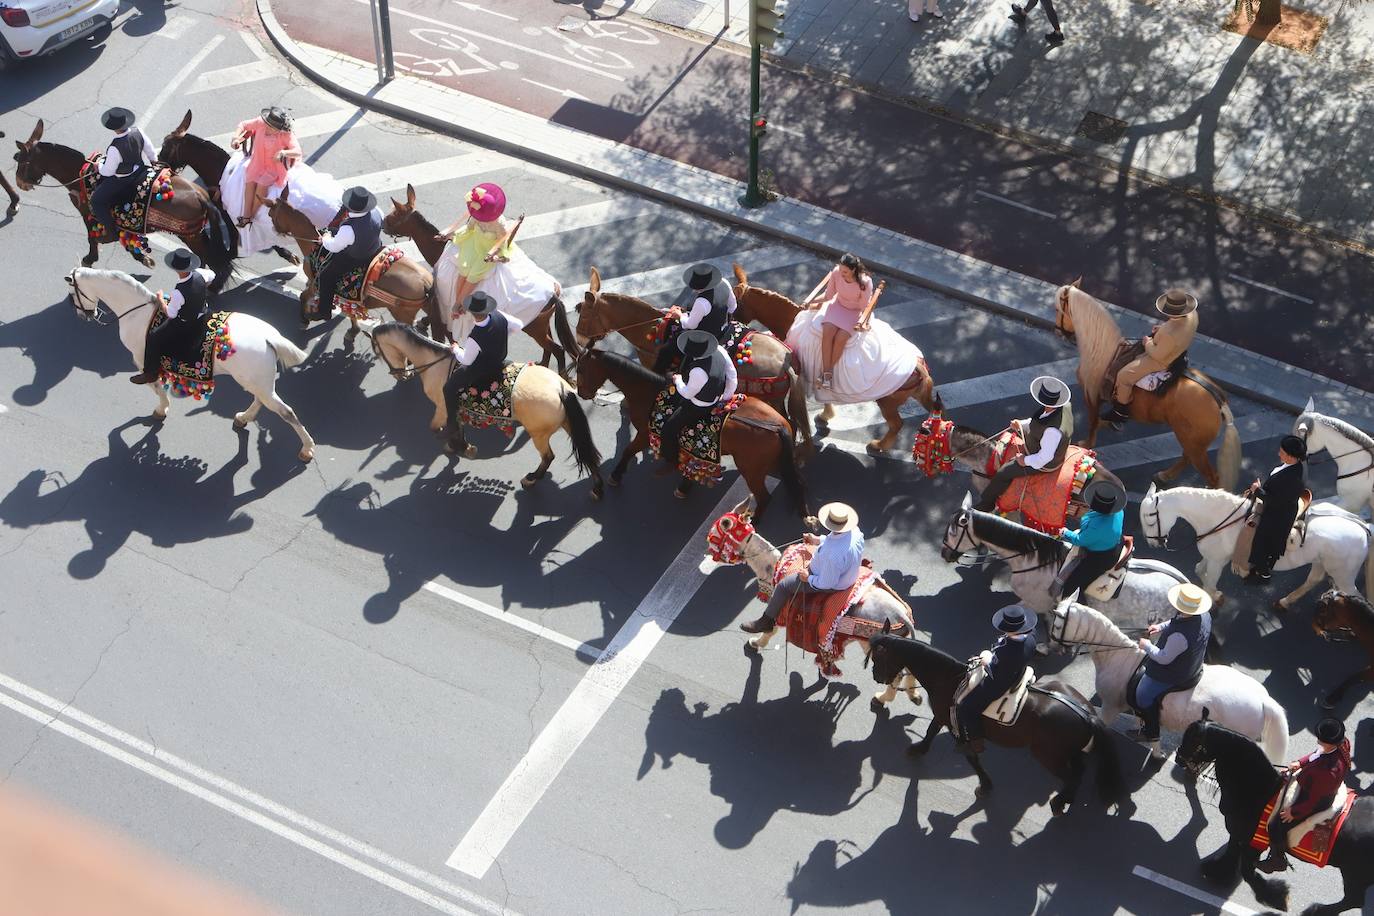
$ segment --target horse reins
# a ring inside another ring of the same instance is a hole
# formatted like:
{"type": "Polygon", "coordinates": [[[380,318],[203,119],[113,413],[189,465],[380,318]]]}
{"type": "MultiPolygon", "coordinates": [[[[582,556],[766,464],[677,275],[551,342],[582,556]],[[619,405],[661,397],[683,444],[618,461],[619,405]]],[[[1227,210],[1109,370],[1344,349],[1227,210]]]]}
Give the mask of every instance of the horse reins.
{"type": "Polygon", "coordinates": [[[374,354],[380,357],[388,367],[390,375],[399,380],[407,380],[418,376],[428,369],[448,359],[456,359],[456,355],[450,350],[431,361],[423,365],[396,366],[391,362],[382,348],[375,335],[369,334],[374,354]]]}
{"type": "MultiPolygon", "coordinates": [[[[108,323],[103,316],[100,299],[91,297],[82,292],[74,272],[69,276],[73,290],[73,305],[85,321],[92,321],[102,326],[108,323]],[[93,309],[89,312],[80,305],[81,301],[90,301],[94,303],[93,309]]],[[[151,297],[121,313],[114,313],[116,322],[142,308],[153,305],[158,301],[156,297],[151,297]]]]}
{"type": "MultiPolygon", "coordinates": [[[[1244,521],[1248,516],[1248,506],[1252,504],[1252,500],[1248,502],[1243,502],[1224,517],[1221,522],[1205,532],[1195,535],[1194,545],[1210,536],[1244,521]],[[1237,512],[1245,509],[1245,513],[1235,518],[1237,512]]],[[[1159,495],[1157,492],[1151,514],[1156,530],[1153,539],[1158,542],[1159,546],[1167,552],[1177,552],[1184,548],[1172,548],[1168,546],[1167,537],[1163,531],[1161,515],[1159,508],[1159,495]]]]}

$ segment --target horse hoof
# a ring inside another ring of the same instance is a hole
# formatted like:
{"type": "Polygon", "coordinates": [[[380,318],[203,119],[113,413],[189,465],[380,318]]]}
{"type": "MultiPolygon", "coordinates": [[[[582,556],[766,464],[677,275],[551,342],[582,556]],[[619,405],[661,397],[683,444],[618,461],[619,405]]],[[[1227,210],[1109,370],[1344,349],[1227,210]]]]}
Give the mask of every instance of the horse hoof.
{"type": "Polygon", "coordinates": [[[158,422],[164,421],[167,417],[167,411],[164,409],[156,409],[153,413],[153,419],[158,422]]]}
{"type": "Polygon", "coordinates": [[[743,648],[744,654],[748,657],[756,657],[760,655],[760,650],[752,644],[752,639],[743,643],[743,648]]]}
{"type": "Polygon", "coordinates": [[[918,693],[911,693],[909,698],[913,705],[920,706],[924,704],[924,698],[922,694],[918,693]]]}
{"type": "Polygon", "coordinates": [[[233,428],[237,431],[245,430],[247,426],[247,421],[237,417],[233,421],[233,428]]]}
{"type": "Polygon", "coordinates": [[[307,448],[301,450],[298,454],[299,460],[304,463],[309,463],[313,460],[314,454],[314,448],[307,448]]]}
{"type": "Polygon", "coordinates": [[[1050,800],[1051,813],[1056,817],[1064,815],[1068,808],[1068,803],[1056,796],[1050,800]]]}
{"type": "Polygon", "coordinates": [[[990,785],[983,786],[981,783],[975,791],[975,796],[981,799],[987,797],[992,791],[992,786],[990,785]]]}
{"type": "Polygon", "coordinates": [[[876,714],[879,714],[885,711],[886,707],[881,701],[875,698],[871,698],[870,703],[870,711],[876,714]]]}
{"type": "Polygon", "coordinates": [[[96,262],[96,258],[91,257],[87,257],[82,259],[81,264],[85,267],[90,267],[96,262]]]}
{"type": "Polygon", "coordinates": [[[469,458],[469,459],[477,457],[478,452],[475,446],[476,445],[468,444],[463,448],[462,453],[463,457],[469,458]]]}
{"type": "Polygon", "coordinates": [[[538,478],[531,474],[521,478],[520,483],[523,488],[528,489],[538,482],[538,478]]]}
{"type": "Polygon", "coordinates": [[[881,440],[871,440],[866,445],[866,450],[871,453],[876,454],[883,454],[890,450],[890,447],[885,445],[881,440]]]}

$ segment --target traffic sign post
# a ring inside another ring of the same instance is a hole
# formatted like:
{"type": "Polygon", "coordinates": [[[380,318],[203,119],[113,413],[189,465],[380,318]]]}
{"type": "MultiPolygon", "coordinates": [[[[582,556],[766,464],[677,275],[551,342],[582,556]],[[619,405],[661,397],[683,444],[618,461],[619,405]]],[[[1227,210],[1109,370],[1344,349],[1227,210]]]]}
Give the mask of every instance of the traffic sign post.
{"type": "Polygon", "coordinates": [[[750,208],[759,207],[768,200],[759,187],[759,142],[767,127],[766,119],[761,113],[760,86],[761,48],[772,48],[778,39],[784,36],[776,27],[784,17],[776,11],[778,0],[750,0],[749,41],[751,50],[749,151],[748,178],[745,193],[740,199],[742,205],[750,208]]]}

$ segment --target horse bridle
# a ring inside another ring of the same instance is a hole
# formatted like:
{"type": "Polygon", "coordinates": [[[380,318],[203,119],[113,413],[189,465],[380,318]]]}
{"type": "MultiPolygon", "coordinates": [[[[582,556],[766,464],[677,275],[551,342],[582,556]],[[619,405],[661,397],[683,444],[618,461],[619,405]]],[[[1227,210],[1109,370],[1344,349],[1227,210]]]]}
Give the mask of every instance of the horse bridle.
{"type": "Polygon", "coordinates": [[[383,350],[374,334],[368,334],[374,355],[380,358],[388,367],[390,375],[398,380],[408,380],[419,376],[429,368],[447,360],[457,360],[451,349],[430,362],[419,366],[411,365],[396,366],[389,359],[383,350]]]}
{"type": "MultiPolygon", "coordinates": [[[[1247,502],[1243,501],[1217,524],[1210,529],[1196,535],[1194,541],[1195,545],[1210,536],[1244,521],[1248,515],[1247,502]]],[[[1150,514],[1156,530],[1152,536],[1147,530],[1146,537],[1151,546],[1159,547],[1170,553],[1184,549],[1168,547],[1167,536],[1163,531],[1161,514],[1159,510],[1159,495],[1156,491],[1153,498],[1153,506],[1150,514]]]]}
{"type": "Polygon", "coordinates": [[[1068,309],[1068,303],[1069,289],[1067,286],[1061,289],[1057,301],[1056,312],[1054,328],[1055,332],[1067,339],[1073,339],[1074,334],[1067,329],[1063,324],[1063,318],[1068,309]]]}
{"type": "MultiPolygon", "coordinates": [[[[1098,643],[1080,640],[1069,640],[1064,635],[1067,627],[1070,610],[1061,615],[1056,607],[1046,625],[1047,633],[1051,641],[1062,646],[1071,647],[1095,648],[1105,650],[1129,650],[1138,648],[1136,643],[1124,646],[1098,643]]],[[[1119,628],[1123,634],[1129,638],[1132,634],[1137,632],[1137,628],[1119,628]]],[[[1143,635],[1148,632],[1148,628],[1139,630],[1139,635],[1143,635]]]]}
{"type": "MultiPolygon", "coordinates": [[[[1334,462],[1342,458],[1363,452],[1368,456],[1369,462],[1366,466],[1356,471],[1337,475],[1336,480],[1346,479],[1364,474],[1374,469],[1374,453],[1367,448],[1361,446],[1339,455],[1329,455],[1325,458],[1317,460],[1308,460],[1308,465],[1330,461],[1334,462]]],[[[1302,439],[1305,445],[1310,437],[1311,426],[1302,429],[1302,439]]]]}
{"type": "MultiPolygon", "coordinates": [[[[102,301],[97,297],[91,297],[80,289],[75,270],[66,276],[73,291],[69,297],[76,312],[82,320],[95,323],[99,325],[105,325],[109,322],[104,318],[102,301]],[[93,303],[93,307],[89,310],[82,306],[82,300],[93,303]]],[[[145,301],[136,305],[122,313],[114,313],[116,322],[137,310],[154,304],[158,301],[156,297],[151,297],[145,301]]]]}

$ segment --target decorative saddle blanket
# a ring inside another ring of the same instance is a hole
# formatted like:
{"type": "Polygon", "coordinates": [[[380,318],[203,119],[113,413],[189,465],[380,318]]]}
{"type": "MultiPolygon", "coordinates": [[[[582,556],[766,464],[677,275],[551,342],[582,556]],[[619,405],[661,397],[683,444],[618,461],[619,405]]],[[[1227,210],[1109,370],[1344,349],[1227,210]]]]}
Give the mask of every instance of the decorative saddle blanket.
{"type": "MultiPolygon", "coordinates": [[[[235,348],[229,334],[228,322],[231,312],[217,311],[204,320],[204,328],[196,348],[188,353],[162,357],[159,372],[159,383],[174,397],[191,397],[197,400],[208,399],[214,391],[213,368],[215,359],[225,360],[234,354],[235,348]]],[[[156,328],[168,319],[160,311],[151,326],[156,328]]]]}
{"type": "MultiPolygon", "coordinates": [[[[180,231],[199,227],[184,227],[168,219],[154,219],[153,203],[175,197],[172,181],[173,171],[168,167],[156,163],[147,172],[128,201],[118,201],[113,208],[119,242],[136,255],[146,255],[151,252],[147,238],[148,231],[160,229],[180,231]]],[[[103,228],[91,213],[90,198],[100,178],[98,170],[104,154],[97,152],[88,157],[79,173],[76,188],[89,235],[93,238],[102,238],[103,228]]]]}
{"type": "MultiPolygon", "coordinates": [[[[991,702],[983,711],[983,716],[1004,725],[1014,724],[1021,713],[1028,695],[1030,684],[1034,682],[1036,675],[1028,667],[1019,683],[991,702]]],[[[981,665],[974,665],[968,672],[955,692],[952,703],[954,708],[986,678],[986,669],[981,665]]],[[[950,721],[957,721],[957,716],[951,714],[950,721]]]]}
{"type": "MultiPolygon", "coordinates": [[[[1336,839],[1358,795],[1346,786],[1342,786],[1333,799],[1331,805],[1293,826],[1289,833],[1289,854],[1318,867],[1326,867],[1336,839]],[[1300,842],[1292,842],[1296,837],[1301,837],[1300,842]]],[[[1281,795],[1286,791],[1282,789],[1265,805],[1250,843],[1252,848],[1260,851],[1267,850],[1269,845],[1268,825],[1281,795]]],[[[1284,786],[1291,791],[1297,788],[1296,781],[1291,781],[1284,786]]]]}
{"type": "MultiPolygon", "coordinates": [[[[1133,536],[1125,535],[1116,561],[1111,568],[1097,577],[1083,589],[1084,599],[1112,600],[1120,590],[1127,574],[1134,547],[1133,536]]],[[[1075,545],[1070,551],[1055,579],[1056,588],[1061,589],[1081,559],[1082,551],[1075,545]]]]}
{"type": "MultiPolygon", "coordinates": [[[[684,428],[680,440],[679,469],[687,479],[713,486],[723,475],[724,470],[721,464],[720,439],[722,429],[726,421],[743,403],[744,395],[737,394],[726,403],[715,405],[707,416],[684,428]]],[[[650,444],[656,455],[661,456],[661,435],[663,424],[673,403],[676,390],[671,384],[657,394],[650,418],[650,444]]]]}
{"type": "MultiPolygon", "coordinates": [[[[768,399],[780,397],[787,391],[790,381],[786,374],[769,377],[752,376],[749,367],[753,365],[753,339],[762,333],[731,319],[726,330],[723,343],[725,350],[735,362],[738,370],[738,389],[741,393],[768,399]]],[[[665,313],[652,327],[652,347],[656,351],[666,344],[673,344],[682,330],[679,311],[675,308],[665,313]]],[[[674,371],[680,363],[680,357],[675,357],[672,366],[674,371]]],[[[779,341],[786,348],[786,343],[779,341]]]]}
{"type": "Polygon", "coordinates": [[[512,412],[514,387],[520,374],[531,362],[521,363],[509,363],[504,366],[501,377],[483,389],[469,387],[458,392],[458,413],[460,422],[471,428],[482,429],[495,426],[508,436],[513,436],[516,423],[512,412]]]}
{"type": "MultiPolygon", "coordinates": [[[[383,306],[401,304],[402,300],[375,288],[375,284],[388,272],[391,267],[406,256],[400,248],[386,247],[377,253],[366,268],[359,267],[345,274],[336,288],[334,304],[347,317],[365,321],[371,316],[364,302],[370,297],[383,306]]],[[[320,245],[306,258],[312,276],[318,276],[319,271],[327,263],[329,252],[320,245]]]]}
{"type": "MultiPolygon", "coordinates": [[[[1022,477],[1014,480],[997,502],[997,509],[1001,514],[1022,513],[1027,525],[1043,532],[1057,533],[1070,517],[1077,518],[1087,510],[1082,500],[1082,491],[1096,473],[1097,463],[1095,452],[1071,444],[1059,469],[1022,477]]],[[[986,472],[990,476],[1007,463],[1025,452],[1021,438],[1009,430],[1003,432],[994,443],[986,472]]]]}

